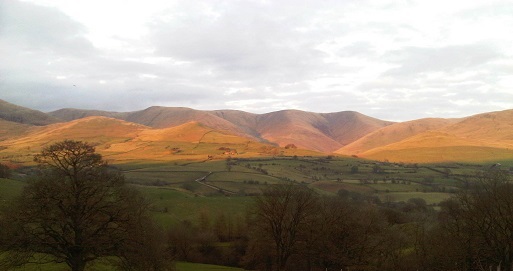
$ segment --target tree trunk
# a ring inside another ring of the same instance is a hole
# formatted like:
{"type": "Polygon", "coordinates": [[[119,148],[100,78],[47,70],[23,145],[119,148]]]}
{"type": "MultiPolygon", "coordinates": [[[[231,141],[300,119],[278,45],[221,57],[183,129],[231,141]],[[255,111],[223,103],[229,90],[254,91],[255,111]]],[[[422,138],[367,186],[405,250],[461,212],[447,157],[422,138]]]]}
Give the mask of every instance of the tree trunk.
{"type": "Polygon", "coordinates": [[[69,266],[70,266],[72,271],[82,271],[85,269],[86,263],[82,257],[81,253],[73,253],[73,254],[69,260],[67,262],[69,266]]]}
{"type": "Polygon", "coordinates": [[[86,263],[85,262],[80,260],[79,262],[72,263],[70,266],[72,271],[83,271],[85,268],[86,263]]]}

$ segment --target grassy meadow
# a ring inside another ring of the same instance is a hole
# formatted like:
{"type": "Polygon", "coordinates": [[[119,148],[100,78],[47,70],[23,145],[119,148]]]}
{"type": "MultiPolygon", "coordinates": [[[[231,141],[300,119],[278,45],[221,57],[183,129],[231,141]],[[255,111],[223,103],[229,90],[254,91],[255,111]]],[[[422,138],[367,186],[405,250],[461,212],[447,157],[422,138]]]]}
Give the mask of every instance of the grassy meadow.
{"type": "MultiPolygon", "coordinates": [[[[233,221],[243,220],[255,197],[269,185],[293,183],[307,186],[324,195],[335,195],[345,192],[357,193],[375,197],[384,202],[394,202],[407,201],[411,198],[422,198],[429,204],[435,206],[440,202],[450,197],[468,182],[476,171],[489,168],[492,164],[467,164],[459,163],[417,164],[378,162],[351,157],[328,156],[284,156],[280,157],[234,158],[223,160],[184,160],[149,162],[137,161],[112,165],[124,173],[127,182],[139,189],[151,202],[151,210],[157,222],[164,227],[170,227],[186,220],[197,225],[206,217],[213,223],[218,217],[223,216],[233,221]]],[[[4,207],[16,196],[20,194],[30,172],[28,168],[20,168],[13,171],[11,179],[0,179],[0,207],[4,207]]],[[[176,262],[177,271],[216,270],[243,270],[237,268],[182,262],[176,262]]],[[[65,266],[50,264],[41,266],[27,266],[27,270],[66,270],[65,266]]],[[[89,270],[109,270],[107,266],[100,262],[91,266],[89,270]]],[[[501,161],[503,167],[509,168],[513,161],[501,161]]]]}
{"type": "MultiPolygon", "coordinates": [[[[269,185],[291,183],[306,185],[320,193],[334,196],[342,190],[376,196],[383,201],[406,201],[410,198],[422,198],[431,204],[435,204],[447,198],[461,187],[474,173],[491,165],[467,164],[459,163],[415,164],[379,162],[350,157],[326,156],[285,156],[281,157],[233,158],[225,160],[202,160],[198,161],[184,160],[152,162],[132,162],[113,165],[124,173],[127,182],[135,186],[151,200],[155,217],[166,226],[184,220],[194,221],[201,212],[207,213],[213,216],[223,212],[230,215],[242,216],[252,201],[252,197],[269,185]]],[[[21,169],[14,172],[12,179],[0,179],[0,202],[4,204],[20,193],[25,180],[26,170],[21,169]]],[[[506,168],[511,164],[509,160],[502,162],[506,168]]]]}

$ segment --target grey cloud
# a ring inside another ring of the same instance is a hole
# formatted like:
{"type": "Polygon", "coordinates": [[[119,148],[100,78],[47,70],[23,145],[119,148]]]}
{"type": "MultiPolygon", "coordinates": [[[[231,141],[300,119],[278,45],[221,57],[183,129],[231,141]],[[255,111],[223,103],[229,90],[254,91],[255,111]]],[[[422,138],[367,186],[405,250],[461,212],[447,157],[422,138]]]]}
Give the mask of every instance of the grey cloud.
{"type": "Polygon", "coordinates": [[[21,49],[41,52],[47,50],[61,54],[73,55],[88,54],[94,51],[94,47],[84,36],[86,32],[83,26],[55,8],[34,5],[30,3],[21,2],[13,0],[0,1],[0,40],[7,40],[11,43],[15,43],[21,49]]]}
{"type": "Polygon", "coordinates": [[[95,109],[115,111],[131,111],[145,108],[156,105],[169,106],[181,106],[198,107],[204,109],[198,104],[204,104],[210,102],[218,105],[222,104],[222,98],[206,88],[167,84],[164,88],[161,84],[149,83],[136,85],[129,88],[124,88],[105,86],[99,91],[98,86],[83,85],[77,84],[76,86],[70,85],[49,84],[42,82],[26,82],[22,83],[16,82],[12,83],[3,81],[0,81],[0,88],[5,91],[1,98],[13,103],[32,108],[36,108],[43,111],[51,111],[65,107],[69,107],[87,109],[95,109]]]}
{"type": "MultiPolygon", "coordinates": [[[[241,109],[260,113],[288,108],[319,112],[353,110],[384,119],[399,120],[418,118],[438,112],[448,112],[446,116],[466,115],[471,112],[497,109],[497,101],[513,101],[513,96],[503,89],[509,83],[512,67],[511,50],[500,42],[484,40],[476,44],[445,45],[441,42],[438,48],[410,46],[426,39],[423,25],[401,19],[388,21],[388,11],[399,13],[417,7],[413,1],[386,3],[371,1],[234,1],[230,0],[202,1],[177,1],[171,10],[164,10],[147,23],[148,35],[132,44],[130,38],[118,37],[131,48],[117,51],[94,48],[87,35],[85,26],[57,9],[13,0],[0,0],[0,50],[2,54],[0,65],[0,98],[29,107],[48,111],[64,107],[128,111],[140,109],[153,105],[186,106],[201,109],[241,109]],[[465,104],[466,99],[480,104],[465,104]],[[385,51],[394,45],[397,50],[385,51]],[[377,15],[367,19],[366,14],[377,15]]],[[[429,30],[437,40],[444,23],[462,23],[461,18],[455,17],[435,23],[429,30]]],[[[495,10],[491,9],[491,15],[470,14],[464,20],[495,16],[495,10]]]]}
{"type": "Polygon", "coordinates": [[[231,9],[218,8],[218,17],[212,18],[194,13],[193,17],[175,18],[179,15],[169,14],[175,20],[155,22],[152,26],[154,30],[153,37],[157,50],[157,54],[195,63],[201,69],[209,69],[219,77],[250,81],[253,83],[267,81],[271,83],[291,81],[312,76],[324,65],[325,54],[315,48],[318,43],[311,38],[312,33],[303,33],[297,29],[301,27],[309,27],[307,14],[299,14],[300,18],[292,16],[278,16],[283,10],[276,11],[266,4],[254,4],[241,5],[231,9]],[[195,23],[184,26],[185,22],[195,19],[195,23]]]}

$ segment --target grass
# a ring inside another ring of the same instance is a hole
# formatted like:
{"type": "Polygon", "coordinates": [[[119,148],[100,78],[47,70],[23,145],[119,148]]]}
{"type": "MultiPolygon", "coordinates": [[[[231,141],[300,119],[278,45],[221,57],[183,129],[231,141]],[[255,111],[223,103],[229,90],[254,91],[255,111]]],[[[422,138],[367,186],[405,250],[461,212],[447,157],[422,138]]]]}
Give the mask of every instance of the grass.
{"type": "Polygon", "coordinates": [[[406,201],[412,198],[421,198],[425,200],[427,204],[436,204],[451,197],[452,195],[448,193],[434,192],[392,192],[386,193],[379,194],[381,201],[391,201],[395,202],[406,201]]]}
{"type": "MultiPolygon", "coordinates": [[[[11,269],[7,269],[7,271],[21,271],[19,270],[26,271],[67,271],[71,269],[64,263],[30,263],[25,265],[21,268],[11,269]]],[[[87,263],[86,271],[109,271],[114,270],[114,267],[108,263],[105,259],[100,259],[95,261],[87,263]]],[[[46,260],[37,258],[44,254],[36,254],[35,258],[33,258],[34,262],[40,261],[44,261],[46,260]]],[[[6,256],[0,253],[0,259],[6,256]]]]}
{"type": "MultiPolygon", "coordinates": [[[[321,194],[336,195],[340,189],[372,195],[376,195],[384,202],[395,202],[406,201],[411,198],[422,198],[429,204],[436,204],[452,196],[449,191],[457,190],[461,183],[460,179],[471,175],[487,166],[468,163],[411,164],[378,162],[354,158],[336,157],[329,159],[325,157],[282,157],[274,158],[266,157],[254,158],[231,159],[232,166],[229,172],[226,160],[185,160],[149,162],[133,162],[115,165],[124,172],[128,181],[144,194],[151,201],[151,210],[154,217],[162,226],[168,227],[185,220],[197,224],[201,218],[207,217],[213,224],[222,214],[233,222],[244,219],[248,209],[253,203],[253,197],[242,195],[256,193],[269,185],[292,181],[305,184],[321,194]],[[210,173],[205,182],[221,188],[231,190],[240,194],[228,196],[194,181],[210,173]],[[383,171],[376,174],[373,169],[377,164],[383,171]],[[353,166],[358,166],[358,172],[350,173],[353,166]]],[[[20,193],[25,183],[19,180],[0,179],[0,206],[5,205],[20,193]]],[[[238,268],[182,262],[176,262],[177,271],[208,270],[243,270],[238,268]]],[[[49,264],[40,266],[30,265],[22,270],[67,270],[66,266],[49,264]]],[[[111,269],[102,263],[96,263],[87,270],[103,271],[111,269]]]]}
{"type": "Polygon", "coordinates": [[[20,194],[23,188],[24,184],[23,182],[9,179],[6,179],[0,178],[0,207],[6,205],[18,195],[20,194]]]}
{"type": "MultiPolygon", "coordinates": [[[[427,202],[436,203],[448,198],[450,194],[441,192],[455,192],[464,179],[487,166],[465,163],[410,164],[377,162],[349,157],[253,157],[227,160],[180,160],[164,162],[133,162],[115,165],[124,172],[128,181],[135,184],[152,202],[152,210],[157,220],[164,225],[172,225],[183,220],[196,221],[200,213],[207,213],[214,217],[221,213],[235,217],[242,216],[253,200],[249,195],[258,193],[268,185],[293,182],[306,184],[320,193],[335,195],[341,189],[368,194],[376,194],[384,200],[405,201],[414,197],[424,198],[427,202]],[[210,174],[204,182],[237,193],[228,197],[217,190],[194,181],[199,178],[210,174]],[[378,174],[373,171],[377,165],[383,170],[378,174]],[[351,174],[351,167],[358,166],[358,171],[351,174]],[[227,162],[232,165],[228,172],[227,162]]],[[[0,179],[0,204],[4,204],[20,193],[24,183],[19,181],[0,179]]]]}
{"type": "Polygon", "coordinates": [[[196,221],[201,213],[209,214],[213,218],[222,213],[226,215],[235,217],[240,216],[244,216],[247,207],[251,204],[253,199],[251,197],[233,196],[228,197],[220,195],[212,196],[198,196],[186,191],[179,191],[172,189],[143,186],[138,187],[151,201],[156,219],[162,224],[166,226],[175,224],[183,220],[196,221]]]}
{"type": "MultiPolygon", "coordinates": [[[[205,264],[198,263],[184,262],[179,261],[175,263],[176,271],[243,271],[244,269],[233,267],[205,264]]],[[[33,271],[68,271],[69,267],[65,264],[49,263],[43,264],[28,264],[23,266],[23,268],[11,269],[7,269],[14,271],[14,270],[33,271]]],[[[86,271],[112,271],[114,267],[100,261],[90,264],[86,267],[86,271]]]]}
{"type": "Polygon", "coordinates": [[[240,271],[244,270],[244,269],[233,267],[222,266],[206,264],[195,263],[183,262],[176,262],[175,266],[177,271],[240,271]]]}
{"type": "MultiPolygon", "coordinates": [[[[135,177],[156,180],[170,179],[170,175],[185,182],[170,183],[166,188],[173,188],[170,193],[181,194],[197,212],[204,202],[207,206],[209,201],[216,202],[213,206],[224,205],[217,202],[241,202],[246,205],[250,200],[243,200],[243,197],[233,197],[229,200],[217,198],[224,198],[215,190],[201,185],[190,180],[212,171],[205,182],[220,188],[247,194],[257,193],[267,185],[292,181],[298,183],[305,183],[320,192],[334,195],[341,189],[369,194],[374,194],[398,201],[402,201],[412,197],[420,197],[434,203],[445,199],[451,195],[443,192],[453,192],[462,184],[462,180],[487,167],[478,164],[466,163],[415,164],[379,162],[347,157],[333,157],[329,159],[325,157],[280,157],[274,158],[262,157],[259,158],[232,159],[231,171],[227,171],[226,161],[177,161],[166,163],[130,165],[121,165],[125,169],[133,169],[128,174],[129,178],[135,177]],[[381,167],[381,173],[374,173],[375,166],[381,167]],[[358,166],[358,172],[351,173],[352,166],[358,166]],[[185,192],[184,188],[191,190],[185,192]]],[[[156,205],[160,208],[182,212],[175,206],[181,206],[179,200],[158,200],[156,205]]],[[[163,220],[174,221],[183,215],[178,215],[175,219],[165,215],[160,215],[163,220]]],[[[242,212],[240,208],[225,207],[236,213],[242,212]]],[[[155,192],[151,192],[152,198],[156,200],[155,192]]],[[[192,215],[185,215],[185,219],[190,219],[192,215]]],[[[159,191],[152,188],[146,188],[150,190],[159,191]]]]}
{"type": "Polygon", "coordinates": [[[127,182],[132,183],[152,185],[159,184],[166,184],[181,183],[189,181],[193,181],[204,176],[209,173],[205,171],[148,171],[138,170],[136,171],[124,172],[127,182]]]}
{"type": "Polygon", "coordinates": [[[251,181],[252,182],[257,182],[262,184],[266,183],[271,184],[281,183],[284,182],[276,177],[270,176],[264,174],[251,172],[215,172],[209,176],[208,176],[207,180],[210,182],[222,182],[227,181],[237,183],[242,183],[251,181]]]}
{"type": "Polygon", "coordinates": [[[500,148],[475,146],[450,146],[448,147],[414,148],[395,150],[387,150],[366,155],[369,159],[373,159],[381,161],[387,160],[394,161],[408,161],[420,163],[444,162],[448,163],[457,162],[466,162],[483,163],[483,161],[491,163],[499,161],[510,161],[513,157],[513,150],[500,148]]]}

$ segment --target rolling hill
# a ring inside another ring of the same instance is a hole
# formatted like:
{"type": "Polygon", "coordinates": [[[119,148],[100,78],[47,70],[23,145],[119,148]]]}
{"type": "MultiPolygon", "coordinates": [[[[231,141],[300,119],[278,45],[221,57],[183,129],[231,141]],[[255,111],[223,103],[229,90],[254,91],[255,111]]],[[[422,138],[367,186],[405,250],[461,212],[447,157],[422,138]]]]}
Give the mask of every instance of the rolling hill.
{"type": "Polygon", "coordinates": [[[202,160],[224,158],[234,155],[240,157],[268,156],[287,152],[290,155],[320,155],[316,153],[302,150],[282,150],[272,145],[249,140],[248,138],[226,133],[216,130],[197,122],[190,122],[173,127],[161,128],[154,128],[134,123],[107,117],[93,116],[66,122],[53,124],[45,126],[36,126],[28,127],[26,132],[0,141],[0,159],[20,164],[30,163],[34,154],[38,153],[45,146],[66,139],[86,141],[94,145],[98,151],[108,159],[116,161],[137,161],[148,160],[157,161],[180,160],[202,160]]]}
{"type": "MultiPolygon", "coordinates": [[[[407,162],[436,162],[459,161],[496,161],[513,159],[513,110],[493,112],[471,116],[452,123],[445,125],[443,121],[439,123],[441,127],[430,129],[399,140],[384,142],[369,149],[370,143],[356,142],[338,151],[340,153],[351,151],[353,147],[360,143],[359,147],[362,151],[359,156],[371,159],[407,162]]],[[[370,134],[365,142],[373,142],[370,134]]],[[[377,131],[378,135],[382,131],[377,131]]]]}
{"type": "Polygon", "coordinates": [[[336,151],[336,153],[348,155],[358,155],[369,150],[398,142],[426,131],[439,129],[453,123],[459,120],[454,119],[426,118],[428,119],[422,119],[398,123],[393,124],[370,133],[343,147],[336,151]]]}
{"type": "Polygon", "coordinates": [[[252,156],[286,154],[308,154],[317,155],[332,153],[343,155],[356,155],[368,159],[404,162],[483,161],[506,159],[513,160],[513,110],[485,113],[459,119],[428,118],[396,123],[377,119],[352,111],[345,111],[333,113],[316,113],[297,110],[285,110],[261,114],[256,114],[234,110],[220,110],[206,111],[180,107],[166,107],[156,106],[134,112],[114,112],[68,108],[46,113],[22,107],[0,100],[0,159],[27,161],[28,157],[47,144],[64,139],[77,139],[94,143],[100,152],[116,160],[139,159],[148,160],[199,159],[212,158],[225,152],[232,153],[236,150],[237,155],[252,156]]]}
{"type": "Polygon", "coordinates": [[[87,141],[95,145],[98,145],[115,142],[122,142],[136,136],[139,132],[148,128],[141,125],[104,117],[89,117],[82,119],[76,120],[69,122],[58,123],[45,126],[36,126],[30,127],[28,131],[20,135],[11,137],[0,142],[0,147],[4,155],[18,156],[40,151],[41,147],[59,141],[66,139],[70,139],[87,141]]]}

